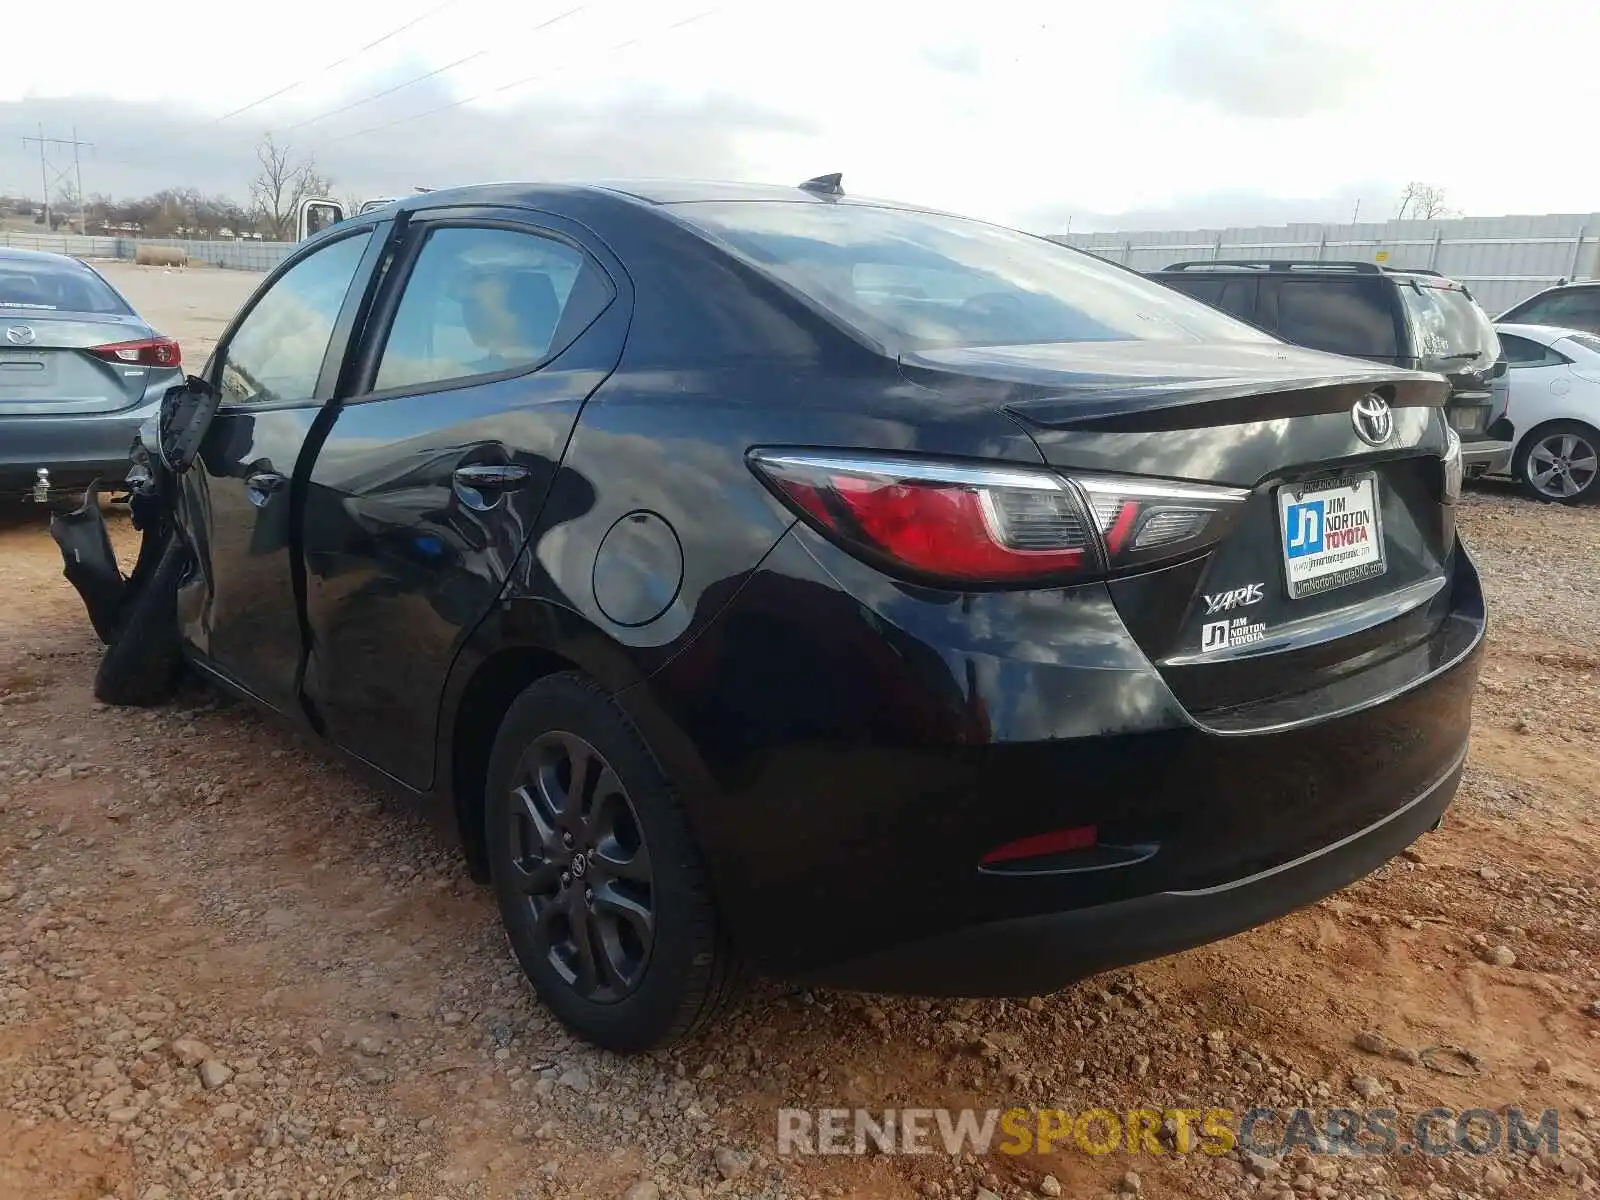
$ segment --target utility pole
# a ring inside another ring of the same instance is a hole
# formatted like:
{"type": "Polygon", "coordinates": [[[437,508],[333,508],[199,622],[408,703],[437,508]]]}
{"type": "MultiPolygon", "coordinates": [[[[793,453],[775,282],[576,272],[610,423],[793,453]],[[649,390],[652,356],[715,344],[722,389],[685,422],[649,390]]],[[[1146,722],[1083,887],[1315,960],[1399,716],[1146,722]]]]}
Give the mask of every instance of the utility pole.
{"type": "Polygon", "coordinates": [[[76,185],[78,193],[80,226],[83,232],[87,232],[83,226],[84,214],[79,147],[92,147],[94,143],[77,140],[75,126],[71,139],[50,138],[45,135],[42,123],[39,123],[37,137],[23,137],[24,145],[35,142],[39,144],[41,179],[44,190],[45,220],[46,232],[51,231],[50,175],[54,173],[56,184],[60,183],[67,175],[66,169],[58,170],[47,159],[47,146],[71,146],[73,151],[73,169],[76,174],[76,185]]]}

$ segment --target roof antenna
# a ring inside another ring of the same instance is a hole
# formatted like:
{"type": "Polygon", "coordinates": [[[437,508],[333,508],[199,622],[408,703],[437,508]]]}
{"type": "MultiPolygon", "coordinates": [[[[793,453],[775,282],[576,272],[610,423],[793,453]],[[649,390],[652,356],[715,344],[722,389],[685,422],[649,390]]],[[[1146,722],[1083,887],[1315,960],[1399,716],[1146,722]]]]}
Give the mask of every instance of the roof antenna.
{"type": "Polygon", "coordinates": [[[823,195],[844,196],[842,188],[842,172],[835,172],[830,174],[822,175],[809,179],[799,185],[799,189],[823,195]]]}

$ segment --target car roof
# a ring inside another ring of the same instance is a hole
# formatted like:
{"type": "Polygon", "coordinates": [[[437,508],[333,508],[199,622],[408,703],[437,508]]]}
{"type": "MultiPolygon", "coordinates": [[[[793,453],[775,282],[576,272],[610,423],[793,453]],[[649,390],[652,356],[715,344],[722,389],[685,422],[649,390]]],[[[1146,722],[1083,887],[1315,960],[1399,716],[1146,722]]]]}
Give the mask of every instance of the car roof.
{"type": "Polygon", "coordinates": [[[1497,332],[1525,338],[1547,346],[1573,336],[1593,339],[1594,335],[1586,331],[1554,326],[1513,322],[1495,322],[1497,332]]]}
{"type": "Polygon", "coordinates": [[[1467,290],[1461,282],[1432,269],[1369,263],[1363,260],[1297,260],[1289,259],[1267,260],[1222,259],[1213,261],[1194,261],[1176,262],[1146,273],[1153,276],[1176,277],[1202,277],[1213,274],[1235,278],[1242,277],[1349,278],[1361,276],[1404,279],[1435,288],[1467,290]]]}
{"type": "Polygon", "coordinates": [[[464,204],[540,205],[565,198],[590,197],[608,198],[633,205],[652,207],[701,202],[748,202],[753,201],[853,205],[899,209],[952,216],[936,208],[879,198],[824,193],[791,186],[723,181],[675,179],[610,179],[575,182],[508,181],[479,183],[413,194],[397,200],[398,210],[409,211],[464,204]]]}

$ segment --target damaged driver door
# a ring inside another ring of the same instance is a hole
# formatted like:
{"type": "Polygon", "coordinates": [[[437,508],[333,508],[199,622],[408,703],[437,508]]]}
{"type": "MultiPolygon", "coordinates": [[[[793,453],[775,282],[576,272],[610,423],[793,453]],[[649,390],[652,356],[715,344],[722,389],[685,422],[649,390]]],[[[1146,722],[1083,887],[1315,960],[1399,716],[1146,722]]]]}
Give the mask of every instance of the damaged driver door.
{"type": "Polygon", "coordinates": [[[296,714],[302,644],[293,536],[299,499],[295,484],[302,454],[324,402],[334,391],[345,354],[386,244],[390,222],[362,225],[287,261],[254,296],[219,344],[204,374],[219,398],[192,467],[181,476],[177,516],[194,549],[197,569],[179,590],[178,614],[181,633],[197,663],[281,713],[296,714]]]}

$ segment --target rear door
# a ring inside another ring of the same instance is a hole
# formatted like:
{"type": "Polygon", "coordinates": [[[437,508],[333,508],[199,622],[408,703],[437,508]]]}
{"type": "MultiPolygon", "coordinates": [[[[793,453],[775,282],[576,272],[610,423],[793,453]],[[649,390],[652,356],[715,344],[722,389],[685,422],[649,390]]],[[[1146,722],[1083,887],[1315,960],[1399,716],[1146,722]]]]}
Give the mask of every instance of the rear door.
{"type": "Polygon", "coordinates": [[[252,299],[219,344],[206,372],[221,398],[192,468],[181,478],[180,519],[196,547],[199,570],[180,590],[179,619],[186,640],[205,664],[277,711],[295,713],[302,645],[291,543],[296,469],[308,435],[337,378],[347,344],[379,262],[390,224],[367,224],[290,260],[252,299]]]}
{"type": "Polygon", "coordinates": [[[582,228],[553,217],[513,211],[455,209],[413,216],[403,249],[371,323],[355,376],[331,410],[325,437],[310,468],[305,525],[306,613],[311,637],[304,696],[326,734],[341,746],[410,786],[426,787],[433,777],[436,714],[448,668],[467,633],[489,611],[536,522],[579,410],[620,359],[630,309],[621,267],[582,228]]]}

